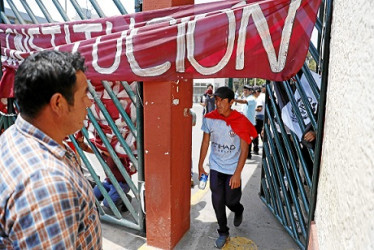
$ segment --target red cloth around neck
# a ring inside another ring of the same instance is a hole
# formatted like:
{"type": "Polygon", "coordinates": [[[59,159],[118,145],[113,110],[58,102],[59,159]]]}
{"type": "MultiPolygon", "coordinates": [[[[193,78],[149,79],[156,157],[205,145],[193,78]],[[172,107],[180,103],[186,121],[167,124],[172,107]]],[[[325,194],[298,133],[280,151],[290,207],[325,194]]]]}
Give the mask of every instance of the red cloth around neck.
{"type": "Polygon", "coordinates": [[[225,121],[228,126],[231,126],[232,129],[241,139],[245,140],[249,145],[252,141],[252,140],[258,136],[257,132],[255,128],[249,120],[242,114],[235,110],[232,110],[229,116],[227,117],[220,115],[217,110],[215,110],[205,115],[204,117],[212,119],[217,119],[225,121]]]}

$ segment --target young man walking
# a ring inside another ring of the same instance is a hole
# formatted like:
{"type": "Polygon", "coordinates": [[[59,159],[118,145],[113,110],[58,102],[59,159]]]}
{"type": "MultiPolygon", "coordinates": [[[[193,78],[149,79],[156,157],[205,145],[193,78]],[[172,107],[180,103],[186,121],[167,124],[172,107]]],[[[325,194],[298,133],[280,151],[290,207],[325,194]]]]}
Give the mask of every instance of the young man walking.
{"type": "Polygon", "coordinates": [[[216,102],[216,110],[206,115],[203,120],[202,129],[204,133],[200,152],[199,165],[199,177],[205,172],[203,166],[210,143],[211,145],[211,152],[209,157],[210,167],[210,186],[212,194],[212,201],[219,227],[217,231],[219,235],[216,241],[216,247],[221,248],[224,246],[229,237],[229,229],[227,225],[226,206],[235,213],[234,220],[234,226],[238,226],[242,223],[244,207],[240,202],[242,193],[241,186],[241,173],[245,163],[248,153],[248,145],[257,135],[256,129],[245,116],[236,111],[231,109],[234,99],[234,93],[229,87],[219,87],[214,94],[216,102]]]}

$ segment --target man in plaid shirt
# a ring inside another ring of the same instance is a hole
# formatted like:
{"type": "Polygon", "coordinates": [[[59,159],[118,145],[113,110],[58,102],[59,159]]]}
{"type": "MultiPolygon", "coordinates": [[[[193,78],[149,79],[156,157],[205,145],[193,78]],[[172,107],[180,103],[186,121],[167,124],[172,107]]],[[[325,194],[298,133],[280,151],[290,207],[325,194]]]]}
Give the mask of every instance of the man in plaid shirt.
{"type": "Polygon", "coordinates": [[[92,104],[87,96],[88,87],[86,77],[84,73],[84,59],[77,53],[73,54],[55,51],[42,51],[27,58],[20,66],[15,76],[14,92],[20,113],[14,125],[4,132],[0,139],[0,249],[102,249],[101,227],[98,213],[95,206],[95,199],[90,185],[84,177],[74,153],[63,141],[66,136],[75,132],[81,128],[87,113],[86,108],[92,104]]]}

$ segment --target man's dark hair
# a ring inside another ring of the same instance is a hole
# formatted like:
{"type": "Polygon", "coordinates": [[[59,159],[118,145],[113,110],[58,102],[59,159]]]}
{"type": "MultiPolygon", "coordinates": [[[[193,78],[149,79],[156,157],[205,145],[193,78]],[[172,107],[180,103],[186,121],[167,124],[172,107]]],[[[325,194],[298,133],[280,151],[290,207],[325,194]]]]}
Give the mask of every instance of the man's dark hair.
{"type": "Polygon", "coordinates": [[[221,99],[225,99],[227,98],[229,102],[234,99],[234,94],[233,90],[232,90],[228,87],[224,86],[219,88],[215,91],[214,96],[217,96],[221,98],[221,99]]]}
{"type": "Polygon", "coordinates": [[[50,98],[56,93],[62,94],[70,105],[74,105],[74,94],[76,79],[76,72],[80,70],[85,72],[84,59],[79,53],[71,53],[55,51],[49,51],[45,50],[29,56],[19,67],[16,73],[14,87],[14,94],[21,113],[34,118],[44,106],[50,102],[50,98]]]}
{"type": "Polygon", "coordinates": [[[212,87],[213,89],[213,85],[212,84],[208,84],[207,87],[207,88],[212,87]]]}

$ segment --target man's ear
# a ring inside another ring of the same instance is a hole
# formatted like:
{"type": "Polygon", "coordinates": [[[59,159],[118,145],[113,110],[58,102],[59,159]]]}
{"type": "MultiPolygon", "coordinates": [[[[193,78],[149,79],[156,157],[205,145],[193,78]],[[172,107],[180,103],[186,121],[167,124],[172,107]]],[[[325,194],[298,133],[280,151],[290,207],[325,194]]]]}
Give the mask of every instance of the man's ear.
{"type": "Polygon", "coordinates": [[[56,115],[60,115],[64,111],[66,104],[66,100],[62,95],[61,93],[54,93],[50,99],[50,103],[49,104],[52,110],[56,115]]]}
{"type": "Polygon", "coordinates": [[[234,99],[232,99],[229,103],[230,107],[234,102],[234,99]]]}

